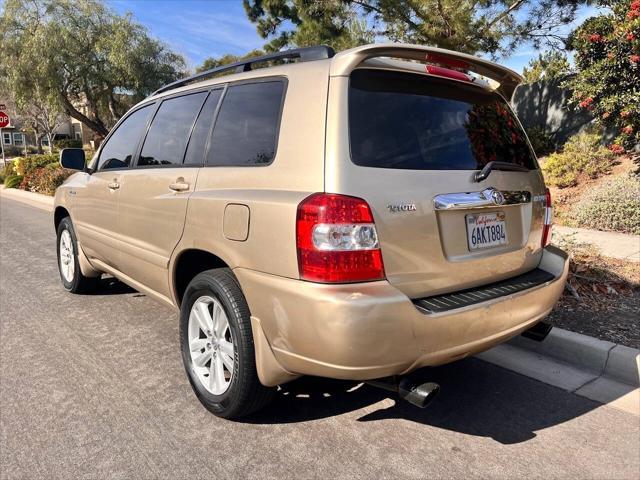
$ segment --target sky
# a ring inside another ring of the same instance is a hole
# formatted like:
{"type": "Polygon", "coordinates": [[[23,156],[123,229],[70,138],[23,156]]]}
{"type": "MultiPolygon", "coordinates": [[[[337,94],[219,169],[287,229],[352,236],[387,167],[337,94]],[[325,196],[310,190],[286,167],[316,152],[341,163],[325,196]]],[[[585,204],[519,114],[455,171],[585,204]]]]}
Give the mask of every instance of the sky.
{"type": "MultiPolygon", "coordinates": [[[[147,27],[152,35],[164,41],[175,50],[184,55],[191,70],[202,63],[205,58],[221,56],[226,53],[244,54],[253,49],[262,47],[265,42],[257,33],[255,27],[247,18],[241,0],[110,0],[106,2],[119,13],[131,12],[136,19],[147,27]]],[[[509,58],[501,59],[500,63],[518,72],[540,53],[530,45],[522,45],[509,58]]],[[[582,7],[573,25],[566,26],[568,32],[582,23],[585,19],[595,14],[596,9],[592,7],[582,7]]]]}

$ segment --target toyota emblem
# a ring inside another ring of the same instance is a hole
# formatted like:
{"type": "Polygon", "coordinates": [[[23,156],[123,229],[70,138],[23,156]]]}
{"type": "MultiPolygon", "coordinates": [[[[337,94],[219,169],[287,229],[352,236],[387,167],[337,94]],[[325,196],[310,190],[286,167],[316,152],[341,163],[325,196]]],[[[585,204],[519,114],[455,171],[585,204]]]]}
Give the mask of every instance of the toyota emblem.
{"type": "Polygon", "coordinates": [[[491,191],[491,197],[493,202],[497,205],[501,205],[505,203],[505,198],[501,191],[496,190],[491,191]]]}

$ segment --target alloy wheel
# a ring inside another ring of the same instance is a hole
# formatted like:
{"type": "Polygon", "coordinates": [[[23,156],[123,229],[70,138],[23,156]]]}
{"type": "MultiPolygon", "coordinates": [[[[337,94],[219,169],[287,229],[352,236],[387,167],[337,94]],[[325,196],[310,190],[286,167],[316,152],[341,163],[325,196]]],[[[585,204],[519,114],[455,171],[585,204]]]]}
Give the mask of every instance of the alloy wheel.
{"type": "Polygon", "coordinates": [[[198,379],[206,390],[215,395],[222,395],[229,387],[233,378],[235,357],[235,349],[227,315],[224,309],[218,300],[210,296],[202,296],[197,299],[192,306],[189,318],[188,331],[189,348],[194,371],[198,379]]]}

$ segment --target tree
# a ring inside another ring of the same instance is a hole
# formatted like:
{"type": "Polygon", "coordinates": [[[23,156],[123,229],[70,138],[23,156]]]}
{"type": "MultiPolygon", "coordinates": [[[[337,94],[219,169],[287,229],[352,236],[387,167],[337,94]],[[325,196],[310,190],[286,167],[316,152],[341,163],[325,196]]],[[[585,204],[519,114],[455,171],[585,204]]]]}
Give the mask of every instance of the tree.
{"type": "Polygon", "coordinates": [[[109,129],[131,105],[143,99],[157,88],[182,76],[185,64],[183,58],[169,50],[167,46],[151,37],[143,26],[135,22],[130,15],[118,15],[106,7],[98,0],[6,0],[3,14],[0,18],[0,40],[2,44],[2,59],[0,73],[12,94],[19,98],[29,99],[40,88],[43,95],[54,98],[65,112],[91,129],[100,137],[104,137],[109,129]]]}
{"type": "Polygon", "coordinates": [[[600,124],[615,130],[619,135],[611,146],[612,150],[619,153],[640,143],[640,0],[601,0],[599,4],[610,9],[608,12],[588,19],[573,33],[571,45],[575,50],[575,62],[578,74],[566,83],[573,91],[572,101],[577,107],[590,110],[600,124]]]}
{"type": "Polygon", "coordinates": [[[355,5],[350,2],[339,0],[243,0],[244,7],[250,20],[257,25],[257,32],[264,38],[270,40],[265,46],[266,51],[277,51],[289,46],[296,46],[301,47],[327,43],[339,51],[375,41],[375,35],[368,26],[365,18],[359,16],[355,5]]]}
{"type": "Polygon", "coordinates": [[[44,102],[32,101],[22,106],[20,111],[25,122],[31,129],[35,135],[39,151],[42,152],[42,139],[47,138],[49,153],[53,153],[53,141],[55,132],[64,122],[64,117],[61,110],[54,105],[44,102]]]}
{"type": "Polygon", "coordinates": [[[544,46],[552,48],[564,47],[566,39],[558,29],[574,20],[578,6],[589,0],[314,0],[243,0],[249,19],[256,24],[258,33],[269,42],[265,48],[276,50],[289,45],[303,46],[320,43],[330,43],[338,50],[369,42],[371,38],[382,37],[395,41],[436,46],[471,53],[484,53],[496,56],[510,54],[521,42],[528,42],[537,48],[544,46]]]}
{"type": "Polygon", "coordinates": [[[566,55],[561,52],[555,51],[549,51],[539,54],[538,58],[533,59],[529,62],[528,67],[524,67],[523,72],[524,83],[533,83],[544,79],[547,80],[561,78],[570,72],[571,68],[566,55]]]}
{"type": "Polygon", "coordinates": [[[25,97],[21,95],[14,96],[14,101],[23,121],[34,133],[39,152],[42,153],[42,138],[47,137],[49,152],[52,153],[54,133],[64,122],[63,111],[56,96],[44,93],[42,88],[36,85],[32,92],[30,97],[25,97]]]}
{"type": "Polygon", "coordinates": [[[257,49],[255,49],[242,56],[239,56],[231,54],[226,54],[220,57],[210,57],[204,60],[204,62],[200,66],[196,68],[196,73],[198,73],[242,60],[253,57],[264,55],[264,51],[257,49]]]}

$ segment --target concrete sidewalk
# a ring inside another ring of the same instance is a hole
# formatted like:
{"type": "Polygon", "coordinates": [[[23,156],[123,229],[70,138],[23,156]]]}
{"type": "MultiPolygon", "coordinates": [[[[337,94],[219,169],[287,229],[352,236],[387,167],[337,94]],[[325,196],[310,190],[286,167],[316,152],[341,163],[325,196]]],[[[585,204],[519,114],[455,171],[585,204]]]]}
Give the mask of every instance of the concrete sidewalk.
{"type": "Polygon", "coordinates": [[[29,192],[15,188],[5,188],[4,186],[0,186],[0,197],[4,197],[19,201],[35,207],[49,211],[53,211],[54,198],[50,196],[33,192],[29,192]]]}
{"type": "Polygon", "coordinates": [[[580,228],[574,228],[554,225],[552,229],[553,235],[552,241],[558,242],[561,238],[573,237],[574,241],[579,244],[587,244],[594,245],[599,251],[602,256],[607,257],[627,260],[634,262],[640,262],[640,236],[613,232],[609,232],[580,228]]]}

